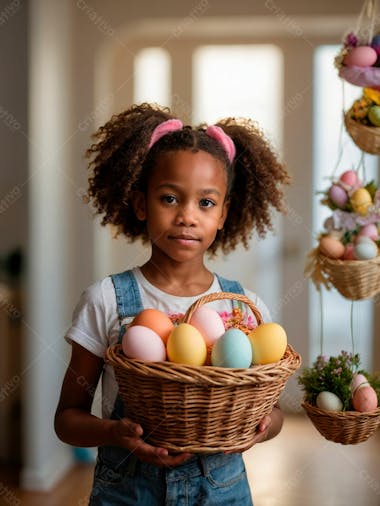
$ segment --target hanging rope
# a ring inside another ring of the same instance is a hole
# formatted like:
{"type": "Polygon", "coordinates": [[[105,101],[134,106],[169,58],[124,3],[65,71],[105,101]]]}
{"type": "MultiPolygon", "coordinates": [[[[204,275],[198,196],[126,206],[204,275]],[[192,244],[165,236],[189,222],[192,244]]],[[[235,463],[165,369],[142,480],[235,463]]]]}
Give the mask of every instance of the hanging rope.
{"type": "Polygon", "coordinates": [[[362,45],[370,45],[374,34],[375,22],[377,17],[378,7],[378,0],[365,0],[358,18],[356,27],[355,32],[359,40],[362,45]]]}
{"type": "Polygon", "coordinates": [[[322,357],[324,350],[324,326],[323,307],[323,301],[322,290],[319,290],[319,295],[320,315],[320,354],[322,357]]]}

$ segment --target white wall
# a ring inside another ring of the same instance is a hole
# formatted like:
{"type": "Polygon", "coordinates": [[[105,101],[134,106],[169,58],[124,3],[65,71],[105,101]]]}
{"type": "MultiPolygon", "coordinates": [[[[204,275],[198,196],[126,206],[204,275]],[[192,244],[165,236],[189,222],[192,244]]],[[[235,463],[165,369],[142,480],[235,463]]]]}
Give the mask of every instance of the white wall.
{"type": "Polygon", "coordinates": [[[30,194],[29,217],[29,259],[28,282],[29,296],[25,329],[24,368],[23,380],[24,388],[24,400],[23,421],[25,441],[22,483],[25,488],[41,490],[50,488],[71,464],[71,451],[58,441],[53,431],[53,418],[64,370],[67,366],[68,351],[62,338],[70,320],[71,301],[67,300],[68,288],[69,258],[72,251],[71,225],[74,218],[70,209],[70,192],[72,184],[70,178],[70,141],[73,131],[71,127],[71,80],[72,24],[69,1],[51,2],[36,0],[31,2],[30,25],[30,46],[29,129],[29,190],[30,194]]]}

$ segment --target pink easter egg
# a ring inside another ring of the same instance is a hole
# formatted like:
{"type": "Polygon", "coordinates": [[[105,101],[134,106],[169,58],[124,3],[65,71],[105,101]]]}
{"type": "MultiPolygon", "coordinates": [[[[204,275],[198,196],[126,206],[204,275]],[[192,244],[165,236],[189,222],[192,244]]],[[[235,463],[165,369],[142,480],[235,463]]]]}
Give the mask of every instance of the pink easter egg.
{"type": "Polygon", "coordinates": [[[340,176],[339,181],[350,187],[354,187],[357,183],[358,182],[358,178],[357,173],[353,170],[347,170],[340,176]]]}
{"type": "Polygon", "coordinates": [[[376,50],[369,46],[356,46],[358,47],[353,47],[345,57],[343,61],[343,64],[349,67],[355,66],[362,67],[370,67],[375,63],[377,59],[377,55],[376,50]]]}
{"type": "Polygon", "coordinates": [[[373,240],[376,241],[378,240],[378,230],[375,224],[368,224],[363,226],[360,230],[358,234],[358,237],[368,237],[373,240]]]}
{"type": "Polygon", "coordinates": [[[355,373],[353,376],[351,386],[351,391],[353,395],[357,389],[360,385],[365,386],[363,385],[367,386],[369,385],[368,380],[363,374],[359,374],[355,373]]]}
{"type": "Polygon", "coordinates": [[[347,243],[345,247],[344,253],[342,258],[345,260],[354,260],[356,259],[355,252],[355,248],[354,244],[350,243],[347,243]]]}
{"type": "Polygon", "coordinates": [[[332,202],[340,208],[344,208],[348,200],[348,196],[347,193],[341,186],[333,184],[330,188],[328,193],[330,198],[332,202]]]}
{"type": "Polygon", "coordinates": [[[352,403],[355,410],[361,412],[369,412],[373,411],[377,408],[378,404],[377,394],[374,389],[370,386],[364,386],[359,388],[355,391],[352,399],[352,403]]]}
{"type": "Polygon", "coordinates": [[[190,324],[194,326],[200,332],[208,346],[212,345],[218,339],[225,333],[225,329],[223,321],[221,317],[218,312],[211,308],[207,306],[201,306],[195,310],[190,320],[190,324]]]}
{"type": "Polygon", "coordinates": [[[122,339],[122,348],[125,355],[130,358],[137,359],[149,362],[164,361],[166,360],[166,350],[164,342],[158,334],[149,328],[141,325],[132,325],[127,328],[122,339]]]}

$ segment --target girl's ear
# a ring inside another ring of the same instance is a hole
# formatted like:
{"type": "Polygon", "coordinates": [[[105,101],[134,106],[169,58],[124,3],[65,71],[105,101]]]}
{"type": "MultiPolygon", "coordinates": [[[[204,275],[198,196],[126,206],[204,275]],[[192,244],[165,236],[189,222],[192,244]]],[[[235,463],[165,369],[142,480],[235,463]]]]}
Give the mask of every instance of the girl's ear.
{"type": "Polygon", "coordinates": [[[221,216],[220,215],[218,226],[218,230],[221,230],[223,227],[228,214],[229,204],[230,204],[229,200],[226,200],[223,205],[221,216]]]}
{"type": "Polygon", "coordinates": [[[139,191],[135,191],[132,197],[133,207],[135,214],[138,219],[138,220],[143,221],[146,219],[146,207],[145,202],[146,204],[144,192],[139,191]]]}

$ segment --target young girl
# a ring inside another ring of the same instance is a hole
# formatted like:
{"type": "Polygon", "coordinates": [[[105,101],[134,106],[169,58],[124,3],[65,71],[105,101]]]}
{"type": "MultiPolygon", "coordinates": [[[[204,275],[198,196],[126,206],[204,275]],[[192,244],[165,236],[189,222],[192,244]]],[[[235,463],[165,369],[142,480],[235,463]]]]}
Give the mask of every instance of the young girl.
{"type": "MultiPolygon", "coordinates": [[[[92,172],[89,182],[88,196],[98,212],[104,215],[102,225],[110,224],[130,240],[140,239],[151,244],[151,257],[144,265],[95,283],[83,293],[73,315],[73,323],[67,334],[73,352],[64,380],[55,420],[56,433],[61,440],[74,446],[99,447],[93,487],[90,500],[90,505],[252,505],[251,497],[241,453],[219,453],[210,455],[172,454],[166,449],[150,445],[138,420],[131,420],[125,415],[112,369],[103,359],[106,348],[118,341],[121,324],[128,324],[141,309],[151,307],[178,317],[200,296],[217,291],[243,292],[255,303],[266,321],[270,319],[266,306],[255,294],[209,271],[204,262],[205,254],[215,254],[219,248],[226,254],[241,243],[246,247],[254,229],[261,237],[270,228],[272,207],[282,212],[282,185],[288,183],[288,176],[261,134],[249,120],[226,119],[213,126],[186,127],[166,109],[143,103],[113,117],[95,135],[96,142],[88,150],[92,172]],[[91,414],[93,393],[102,375],[102,419],[91,414]]],[[[272,438],[281,430],[282,414],[277,405],[269,416],[265,416],[249,446],[272,438]]],[[[212,303],[219,312],[231,312],[231,301],[223,300],[212,303]]]]}

